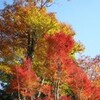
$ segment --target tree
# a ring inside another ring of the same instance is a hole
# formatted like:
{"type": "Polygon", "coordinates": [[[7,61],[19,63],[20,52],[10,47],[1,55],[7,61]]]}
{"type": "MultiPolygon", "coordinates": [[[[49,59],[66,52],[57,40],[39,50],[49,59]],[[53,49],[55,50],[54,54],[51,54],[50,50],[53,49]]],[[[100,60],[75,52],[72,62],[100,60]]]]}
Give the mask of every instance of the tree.
{"type": "Polygon", "coordinates": [[[13,77],[10,82],[10,88],[9,89],[13,91],[18,91],[18,95],[20,99],[20,94],[25,97],[30,97],[31,99],[32,100],[33,100],[32,97],[35,93],[39,85],[39,79],[32,69],[32,65],[30,60],[28,59],[29,60],[24,60],[24,61],[23,65],[19,66],[16,66],[12,68],[13,73],[13,77]]]}
{"type": "MultiPolygon", "coordinates": [[[[77,63],[75,63],[75,59],[72,57],[71,52],[72,52],[74,48],[75,42],[73,38],[73,34],[68,34],[61,32],[51,35],[45,35],[45,39],[42,41],[41,42],[41,43],[45,42],[43,43],[45,44],[40,47],[38,44],[39,47],[36,47],[37,51],[35,53],[34,58],[35,56],[34,63],[36,72],[40,74],[44,80],[45,80],[44,85],[45,86],[52,89],[48,91],[50,92],[48,93],[50,94],[46,94],[47,92],[44,91],[47,89],[42,89],[42,91],[45,95],[49,95],[50,99],[53,98],[53,100],[59,100],[62,98],[68,98],[68,95],[75,100],[80,99],[84,100],[84,99],[88,100],[92,92],[91,88],[91,84],[86,75],[82,70],[82,69],[78,67],[77,63]],[[41,59],[40,57],[39,55],[41,55],[41,59]],[[51,92],[52,90],[53,92],[53,93],[51,92]],[[45,40],[46,38],[46,42],[45,40]],[[39,66],[41,67],[38,67],[39,66]]],[[[43,84],[41,85],[43,86],[43,84]]]]}
{"type": "MultiPolygon", "coordinates": [[[[53,36],[46,36],[48,44],[47,57],[48,55],[49,62],[49,66],[52,71],[53,69],[54,74],[53,76],[53,80],[51,81],[54,81],[54,88],[55,96],[55,100],[59,100],[60,99],[59,94],[60,96],[59,91],[59,90],[61,82],[61,77],[63,77],[64,71],[66,64],[65,64],[69,58],[69,56],[68,58],[69,54],[74,46],[74,41],[71,35],[73,34],[65,35],[65,34],[61,32],[62,33],[57,33],[53,36]]],[[[67,65],[68,67],[68,64],[67,65]]]]}
{"type": "Polygon", "coordinates": [[[96,83],[94,82],[97,80],[99,80],[100,74],[99,76],[100,70],[100,56],[99,55],[94,58],[88,57],[89,56],[84,56],[82,57],[77,60],[79,66],[87,73],[88,77],[91,81],[92,82],[96,83]]]}
{"type": "Polygon", "coordinates": [[[100,73],[99,75],[100,71],[100,57],[98,54],[95,58],[87,57],[89,56],[84,56],[79,59],[78,58],[78,62],[77,60],[79,66],[84,70],[91,82],[91,87],[92,93],[90,99],[94,100],[98,99],[96,100],[100,99],[100,95],[98,91],[100,90],[100,80],[99,82],[100,78],[100,73]]]}
{"type": "Polygon", "coordinates": [[[12,66],[21,62],[24,57],[28,57],[32,59],[36,42],[46,33],[52,33],[57,30],[56,26],[58,26],[56,19],[54,15],[55,14],[48,14],[45,8],[42,8],[40,11],[40,8],[35,6],[34,4],[30,4],[30,2],[27,2],[27,5],[21,5],[25,2],[23,0],[23,3],[14,2],[14,4],[10,6],[8,4],[2,11],[1,9],[0,16],[1,14],[0,21],[0,43],[1,41],[0,48],[0,55],[1,59],[3,59],[0,63],[1,69],[3,65],[4,66],[8,66],[6,68],[10,68],[9,66],[12,66]]]}

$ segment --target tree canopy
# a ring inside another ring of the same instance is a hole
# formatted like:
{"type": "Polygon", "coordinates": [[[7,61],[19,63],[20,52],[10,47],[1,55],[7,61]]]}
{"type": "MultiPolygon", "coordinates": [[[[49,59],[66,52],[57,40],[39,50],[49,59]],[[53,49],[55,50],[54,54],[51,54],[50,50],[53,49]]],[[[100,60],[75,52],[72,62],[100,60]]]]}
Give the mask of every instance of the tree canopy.
{"type": "MultiPolygon", "coordinates": [[[[80,52],[85,49],[84,48],[81,44],[82,43],[77,43],[74,38],[75,34],[73,30],[70,25],[63,23],[59,22],[56,18],[55,13],[48,13],[46,7],[50,6],[52,4],[53,0],[14,0],[13,4],[11,5],[6,5],[6,7],[0,11],[0,67],[0,78],[1,84],[4,88],[1,91],[0,96],[2,100],[15,100],[13,99],[22,100],[95,100],[99,100],[100,99],[100,95],[98,92],[100,89],[99,85],[97,85],[99,81],[97,81],[93,82],[87,77],[86,70],[85,71],[82,69],[84,64],[83,60],[79,59],[81,60],[76,61],[75,53],[80,52]]],[[[97,65],[97,58],[93,60],[97,65]]],[[[95,79],[99,80],[99,78],[95,79]]]]}

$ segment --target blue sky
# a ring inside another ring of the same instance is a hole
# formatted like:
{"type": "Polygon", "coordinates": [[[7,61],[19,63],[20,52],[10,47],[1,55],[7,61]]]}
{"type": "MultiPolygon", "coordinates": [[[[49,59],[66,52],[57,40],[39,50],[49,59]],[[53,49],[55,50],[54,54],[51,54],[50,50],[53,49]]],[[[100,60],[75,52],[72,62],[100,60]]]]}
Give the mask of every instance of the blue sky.
{"type": "MultiPolygon", "coordinates": [[[[99,32],[100,26],[100,0],[70,0],[70,2],[67,2],[67,0],[55,0],[55,3],[47,10],[50,11],[56,12],[56,15],[58,20],[67,24],[70,24],[75,32],[76,34],[75,38],[77,41],[81,41],[84,45],[86,49],[84,53],[82,54],[88,55],[94,57],[99,54],[100,54],[100,45],[99,47],[100,41],[100,30],[99,32]]],[[[4,7],[3,6],[3,2],[4,0],[3,0],[0,0],[0,8],[4,7]]],[[[9,3],[10,3],[13,1],[11,0],[5,0],[9,3]]]]}

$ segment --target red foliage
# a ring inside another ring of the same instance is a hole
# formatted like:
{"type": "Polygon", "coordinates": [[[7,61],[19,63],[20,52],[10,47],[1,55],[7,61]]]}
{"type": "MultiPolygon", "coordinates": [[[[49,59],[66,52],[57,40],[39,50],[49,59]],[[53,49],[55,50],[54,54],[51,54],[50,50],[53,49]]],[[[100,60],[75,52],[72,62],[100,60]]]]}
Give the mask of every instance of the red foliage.
{"type": "Polygon", "coordinates": [[[80,92],[81,94],[80,93],[81,97],[81,98],[85,96],[82,95],[84,95],[88,97],[90,96],[92,92],[91,87],[91,83],[89,79],[88,80],[87,76],[85,72],[82,72],[84,71],[80,68],[73,62],[71,65],[72,66],[66,67],[66,68],[67,73],[66,71],[67,75],[68,79],[67,77],[66,81],[71,88],[72,88],[73,92],[77,95],[79,95],[80,92]]]}
{"type": "Polygon", "coordinates": [[[38,85],[38,81],[39,79],[38,78],[32,69],[32,66],[30,60],[24,60],[24,61],[23,65],[18,66],[14,66],[12,70],[13,74],[13,78],[10,83],[11,83],[11,88],[16,91],[19,91],[22,95],[26,96],[30,96],[34,94],[35,90],[36,87],[37,89],[38,85]]]}
{"type": "MultiPolygon", "coordinates": [[[[78,67],[77,63],[74,62],[72,58],[70,58],[69,54],[72,50],[74,46],[74,41],[72,36],[71,35],[67,35],[61,32],[62,33],[56,33],[56,34],[51,36],[47,36],[45,37],[47,41],[48,45],[48,53],[47,51],[48,57],[52,63],[51,62],[50,68],[53,70],[55,70],[55,73],[60,73],[60,76],[55,75],[54,77],[57,77],[62,78],[61,83],[62,83],[66,82],[72,89],[75,94],[76,94],[79,99],[80,97],[78,96],[80,92],[81,98],[85,96],[88,96],[88,98],[91,94],[91,84],[85,73],[83,72],[81,68],[78,67]]],[[[66,96],[63,98],[67,98],[66,96]]]]}
{"type": "Polygon", "coordinates": [[[50,58],[54,60],[60,58],[61,61],[63,62],[66,58],[68,56],[64,56],[70,53],[68,52],[72,52],[71,51],[74,46],[74,40],[72,36],[71,35],[67,35],[62,32],[59,33],[54,34],[56,35],[46,35],[45,37],[48,43],[48,50],[47,55],[48,53],[48,58],[50,58]]]}
{"type": "Polygon", "coordinates": [[[40,91],[45,94],[49,96],[51,95],[51,86],[46,84],[45,86],[45,84],[43,85],[42,86],[40,91]]]}
{"type": "Polygon", "coordinates": [[[91,87],[92,91],[91,95],[89,99],[90,100],[100,100],[100,87],[93,86],[91,87]]]}
{"type": "Polygon", "coordinates": [[[47,56],[50,62],[50,66],[51,70],[56,71],[61,71],[63,67],[61,66],[64,66],[66,62],[66,60],[67,62],[69,58],[69,54],[72,50],[74,46],[74,40],[72,36],[70,35],[65,34],[62,32],[58,32],[60,33],[57,33],[53,35],[46,35],[45,38],[47,42],[48,45],[47,56]]]}
{"type": "MultiPolygon", "coordinates": [[[[51,78],[54,83],[59,81],[59,86],[60,84],[64,84],[66,83],[71,89],[73,93],[76,97],[77,98],[81,100],[98,100],[100,99],[100,95],[99,90],[100,92],[100,87],[92,86],[91,82],[90,81],[87,77],[86,73],[84,72],[83,71],[78,65],[69,55],[72,50],[74,46],[74,41],[72,36],[68,35],[65,34],[61,32],[62,33],[57,33],[54,35],[46,35],[45,38],[47,42],[48,46],[47,53],[47,57],[49,62],[48,62],[49,67],[48,68],[55,74],[52,74],[51,78]]],[[[13,67],[14,77],[11,81],[11,85],[13,89],[18,91],[19,90],[21,94],[26,96],[30,96],[34,95],[36,91],[34,90],[38,88],[38,78],[32,69],[32,65],[30,61],[31,60],[25,60],[23,64],[24,65],[18,66],[13,67]]],[[[56,86],[56,84],[53,84],[55,85],[51,87],[50,85],[46,84],[42,84],[38,91],[39,91],[45,94],[47,96],[43,99],[46,100],[54,100],[55,94],[56,93],[52,93],[52,89],[55,92],[54,90],[56,86]]],[[[71,100],[71,96],[62,96],[61,95],[60,100],[71,100]]],[[[41,100],[41,98],[36,99],[39,100],[41,100]]],[[[60,90],[60,87],[59,88],[60,90]]]]}

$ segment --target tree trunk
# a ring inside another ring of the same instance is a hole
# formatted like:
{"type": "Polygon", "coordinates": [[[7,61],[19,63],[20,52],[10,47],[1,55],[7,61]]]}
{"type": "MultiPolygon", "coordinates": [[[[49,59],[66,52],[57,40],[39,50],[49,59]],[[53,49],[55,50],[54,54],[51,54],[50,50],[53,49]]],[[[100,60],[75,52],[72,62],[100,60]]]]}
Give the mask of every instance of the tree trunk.
{"type": "Polygon", "coordinates": [[[55,99],[53,100],[59,100],[60,99],[59,92],[59,80],[55,81],[55,99]]]}
{"type": "MultiPolygon", "coordinates": [[[[43,77],[41,84],[42,86],[44,84],[44,80],[45,80],[43,77]]],[[[40,90],[37,97],[39,98],[41,94],[40,90]]]]}
{"type": "Polygon", "coordinates": [[[55,100],[59,100],[60,98],[59,90],[60,80],[61,70],[62,64],[59,58],[58,58],[56,62],[57,66],[57,71],[56,75],[57,73],[57,78],[54,83],[55,88],[54,93],[55,91],[55,100]]]}
{"type": "Polygon", "coordinates": [[[28,33],[27,42],[28,42],[27,47],[27,59],[28,57],[31,61],[32,60],[33,52],[34,54],[34,49],[36,41],[36,39],[35,32],[31,33],[33,34],[28,33]]]}

